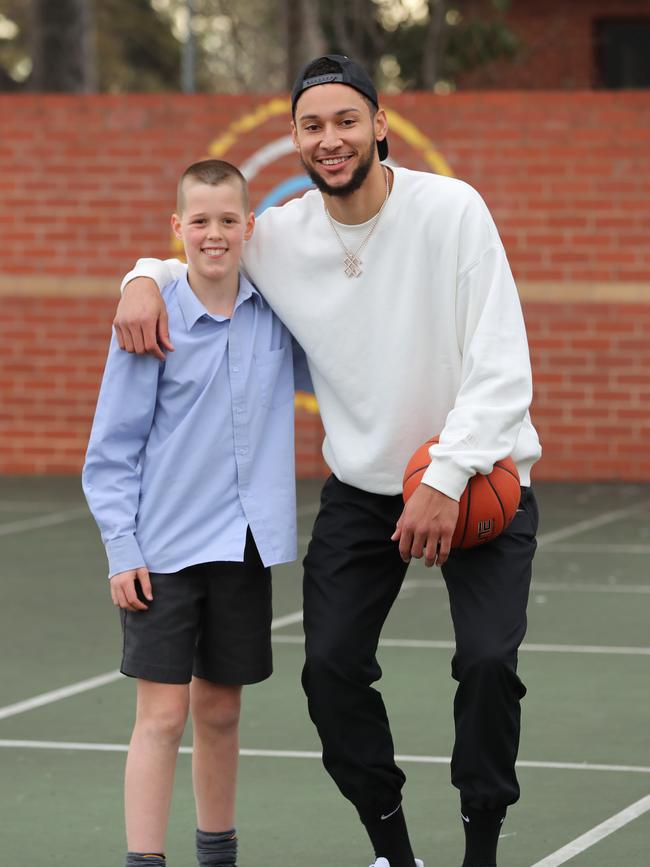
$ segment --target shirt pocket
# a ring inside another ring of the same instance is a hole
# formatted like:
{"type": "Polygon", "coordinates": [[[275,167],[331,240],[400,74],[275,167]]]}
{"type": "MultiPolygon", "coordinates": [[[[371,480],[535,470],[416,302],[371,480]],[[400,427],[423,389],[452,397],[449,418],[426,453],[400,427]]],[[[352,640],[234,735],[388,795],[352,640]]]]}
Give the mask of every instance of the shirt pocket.
{"type": "Polygon", "coordinates": [[[273,408],[283,405],[293,398],[294,392],[291,359],[287,352],[289,347],[286,345],[280,349],[270,350],[255,353],[254,358],[260,390],[260,398],[263,406],[273,408]]]}

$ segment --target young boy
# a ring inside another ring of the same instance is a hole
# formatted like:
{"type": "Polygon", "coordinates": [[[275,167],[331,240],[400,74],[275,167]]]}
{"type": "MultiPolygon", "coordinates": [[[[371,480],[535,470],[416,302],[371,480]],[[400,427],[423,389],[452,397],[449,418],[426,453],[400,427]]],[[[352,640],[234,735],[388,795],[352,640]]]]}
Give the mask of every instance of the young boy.
{"type": "Polygon", "coordinates": [[[164,290],[174,348],[163,361],[122,352],[112,338],[83,473],[83,488],[107,549],[112,600],[120,608],[124,642],[122,673],[137,678],[137,714],[125,769],[126,867],[165,865],[165,839],[177,752],[190,708],[193,722],[193,778],[197,815],[197,856],[199,865],[236,866],[237,841],[234,820],[241,685],[262,681],[271,674],[271,565],[296,559],[293,433],[293,373],[290,335],[251,283],[238,271],[243,244],[252,235],[255,219],[249,208],[245,179],[235,167],[219,160],[193,163],[181,176],[172,228],[184,246],[189,272],[164,290]]]}

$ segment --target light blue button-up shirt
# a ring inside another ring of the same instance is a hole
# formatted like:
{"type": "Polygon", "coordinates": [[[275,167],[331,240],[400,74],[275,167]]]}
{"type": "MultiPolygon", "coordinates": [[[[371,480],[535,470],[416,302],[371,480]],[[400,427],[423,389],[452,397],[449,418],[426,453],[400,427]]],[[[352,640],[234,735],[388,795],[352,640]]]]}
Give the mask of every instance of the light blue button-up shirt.
{"type": "Polygon", "coordinates": [[[296,525],[293,410],[293,374],[291,336],[255,288],[242,274],[232,318],[209,314],[183,276],[162,291],[169,315],[170,335],[175,348],[162,363],[149,356],[135,356],[120,350],[114,335],[111,342],[82,477],[84,491],[106,547],[110,575],[144,566],[155,572],[175,572],[194,563],[243,560],[246,532],[249,525],[265,566],[293,560],[296,556],[296,525]]]}

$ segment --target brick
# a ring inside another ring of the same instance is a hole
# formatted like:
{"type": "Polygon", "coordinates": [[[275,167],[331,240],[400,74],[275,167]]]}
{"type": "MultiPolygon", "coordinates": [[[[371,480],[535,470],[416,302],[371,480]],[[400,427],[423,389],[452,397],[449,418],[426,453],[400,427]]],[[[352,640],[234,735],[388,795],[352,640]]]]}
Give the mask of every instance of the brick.
{"type": "MultiPolygon", "coordinates": [[[[444,99],[421,93],[387,97],[387,101],[435,141],[460,176],[477,186],[493,211],[518,280],[650,281],[648,174],[649,117],[646,94],[562,92],[562,96],[540,93],[459,93],[444,99]]],[[[267,97],[249,96],[131,96],[91,97],[23,95],[8,101],[0,94],[3,131],[0,183],[6,212],[19,222],[3,221],[3,273],[118,277],[140,254],[170,255],[169,222],[176,168],[202,156],[231,120],[248,112],[267,97]],[[164,143],[169,125],[205,131],[202,141],[164,143]],[[38,137],[28,128],[38,119],[38,137]],[[74,184],[68,180],[75,162],[74,184]]],[[[645,346],[650,323],[650,304],[528,304],[525,309],[535,375],[534,418],[544,438],[545,457],[536,471],[536,478],[617,478],[650,478],[650,463],[604,456],[619,443],[622,457],[649,431],[643,425],[650,399],[649,360],[645,346]],[[607,444],[598,441],[604,429],[609,431],[607,444]]],[[[38,299],[37,306],[2,298],[0,323],[12,323],[10,336],[0,336],[0,401],[3,429],[24,432],[10,459],[0,453],[0,470],[77,472],[96,396],[115,304],[113,299],[38,299]],[[30,463],[20,449],[27,444],[44,452],[30,463]],[[47,432],[43,439],[24,433],[37,426],[47,432]]],[[[299,415],[296,422],[298,465],[301,475],[317,478],[327,472],[320,454],[322,427],[318,418],[299,415]]],[[[280,116],[239,141],[228,156],[237,162],[250,157],[259,146],[287,133],[287,121],[280,116]]],[[[282,158],[257,176],[251,187],[255,203],[296,170],[294,156],[282,158]]],[[[402,164],[426,169],[421,157],[395,134],[391,149],[402,164]]],[[[577,50],[561,55],[566,75],[577,68],[577,50]]],[[[555,50],[545,53],[548,70],[560,57],[555,50]]]]}

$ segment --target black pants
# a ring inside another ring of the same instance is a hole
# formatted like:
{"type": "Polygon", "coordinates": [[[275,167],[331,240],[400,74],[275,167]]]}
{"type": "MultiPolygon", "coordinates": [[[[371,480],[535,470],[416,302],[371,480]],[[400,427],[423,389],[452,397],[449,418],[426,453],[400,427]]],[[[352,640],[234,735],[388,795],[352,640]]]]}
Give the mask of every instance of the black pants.
{"type": "MultiPolygon", "coordinates": [[[[399,591],[407,568],[390,538],[403,506],[402,498],[367,493],[329,477],[323,489],[320,509],[304,564],[304,620],[306,639],[306,660],[302,676],[310,713],[323,745],[323,763],[343,794],[355,805],[363,821],[371,821],[394,809],[400,801],[405,775],[395,763],[392,739],[383,699],[371,684],[382,676],[375,656],[382,626],[399,591]]],[[[453,551],[442,571],[449,594],[456,641],[451,673],[458,683],[454,706],[456,737],[452,761],[452,782],[459,790],[464,808],[493,809],[516,802],[520,794],[514,767],[519,742],[520,702],[526,691],[516,673],[517,651],[526,631],[526,612],[538,514],[532,489],[523,489],[520,509],[506,532],[491,542],[473,549],[453,551]]]]}

